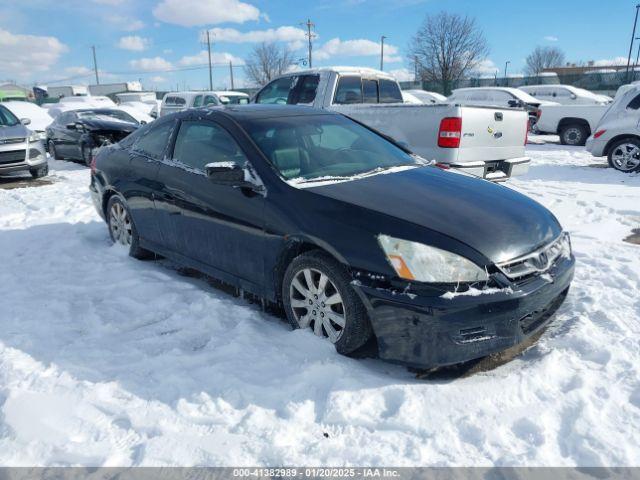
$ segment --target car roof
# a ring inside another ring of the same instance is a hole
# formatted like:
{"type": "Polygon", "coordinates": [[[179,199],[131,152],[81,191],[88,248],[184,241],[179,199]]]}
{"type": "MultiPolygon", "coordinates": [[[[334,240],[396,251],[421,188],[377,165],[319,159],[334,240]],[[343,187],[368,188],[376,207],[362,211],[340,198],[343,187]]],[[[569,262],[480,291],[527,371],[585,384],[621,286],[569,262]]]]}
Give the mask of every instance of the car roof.
{"type": "Polygon", "coordinates": [[[308,106],[292,105],[276,105],[254,104],[248,104],[245,105],[206,106],[200,109],[193,109],[182,112],[178,115],[186,115],[193,112],[202,111],[221,114],[239,120],[245,120],[278,117],[304,116],[319,115],[337,115],[336,113],[328,111],[316,109],[308,106]]]}

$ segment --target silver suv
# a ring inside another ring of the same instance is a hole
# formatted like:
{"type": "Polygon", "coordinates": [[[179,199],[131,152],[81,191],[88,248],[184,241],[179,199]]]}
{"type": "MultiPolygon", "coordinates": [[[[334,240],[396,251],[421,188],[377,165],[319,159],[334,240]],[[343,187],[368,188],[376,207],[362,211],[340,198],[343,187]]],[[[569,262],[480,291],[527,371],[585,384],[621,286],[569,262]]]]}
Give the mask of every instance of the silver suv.
{"type": "Polygon", "coordinates": [[[48,175],[48,165],[44,146],[39,135],[25,127],[31,122],[25,119],[20,120],[4,106],[0,105],[0,175],[7,173],[21,171],[29,171],[34,178],[42,177],[48,175]]]}

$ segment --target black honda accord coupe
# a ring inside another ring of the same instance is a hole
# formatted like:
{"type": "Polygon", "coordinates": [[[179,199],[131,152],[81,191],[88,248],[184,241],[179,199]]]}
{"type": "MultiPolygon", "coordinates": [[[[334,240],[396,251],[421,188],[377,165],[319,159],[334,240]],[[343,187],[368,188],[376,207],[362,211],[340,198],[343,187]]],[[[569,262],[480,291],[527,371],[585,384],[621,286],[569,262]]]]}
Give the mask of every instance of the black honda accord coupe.
{"type": "Polygon", "coordinates": [[[105,218],[112,240],[128,247],[131,255],[138,258],[161,255],[283,306],[293,328],[309,328],[335,345],[338,352],[348,355],[375,338],[380,358],[421,368],[459,363],[512,347],[545,327],[566,296],[575,270],[570,240],[552,213],[536,202],[504,186],[434,167],[389,139],[344,116],[303,107],[254,105],[191,110],[167,116],[137,130],[119,143],[101,149],[93,163],[90,189],[98,212],[105,218]]]}

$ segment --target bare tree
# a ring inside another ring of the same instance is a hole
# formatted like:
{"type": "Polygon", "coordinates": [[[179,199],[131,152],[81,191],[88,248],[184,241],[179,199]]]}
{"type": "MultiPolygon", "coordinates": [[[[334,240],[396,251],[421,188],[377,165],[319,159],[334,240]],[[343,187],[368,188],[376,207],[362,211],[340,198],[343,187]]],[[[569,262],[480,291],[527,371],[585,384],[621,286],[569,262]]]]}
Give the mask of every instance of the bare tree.
{"type": "Polygon", "coordinates": [[[259,86],[263,85],[284,72],[294,63],[294,57],[292,52],[283,46],[279,46],[274,43],[261,43],[254,48],[245,63],[245,72],[249,81],[259,86]]]}
{"type": "Polygon", "coordinates": [[[445,12],[441,12],[435,15],[427,15],[409,45],[409,57],[419,75],[422,80],[440,82],[445,94],[449,94],[454,82],[466,77],[468,73],[476,68],[488,56],[489,48],[482,32],[477,26],[474,18],[445,12]]]}
{"type": "Polygon", "coordinates": [[[561,66],[565,63],[565,56],[562,50],[556,47],[545,47],[537,46],[531,54],[528,55],[526,59],[525,74],[532,76],[537,75],[545,69],[561,66]]]}

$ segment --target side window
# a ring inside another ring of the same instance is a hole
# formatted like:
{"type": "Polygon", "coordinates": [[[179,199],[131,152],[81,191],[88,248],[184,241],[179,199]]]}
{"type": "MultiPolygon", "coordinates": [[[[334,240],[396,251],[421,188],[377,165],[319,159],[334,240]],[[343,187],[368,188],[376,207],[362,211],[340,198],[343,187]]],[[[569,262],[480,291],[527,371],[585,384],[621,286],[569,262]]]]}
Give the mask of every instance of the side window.
{"type": "Polygon", "coordinates": [[[638,110],[640,107],[640,95],[638,95],[627,105],[627,109],[638,110]]]}
{"type": "Polygon", "coordinates": [[[334,103],[339,104],[357,104],[363,102],[362,87],[361,77],[357,76],[340,76],[334,99],[334,103]]]}
{"type": "Polygon", "coordinates": [[[363,103],[378,103],[378,83],[376,80],[364,79],[362,80],[363,98],[363,103]]]}
{"type": "Polygon", "coordinates": [[[316,95],[319,82],[319,75],[304,75],[298,80],[297,91],[297,98],[295,99],[295,103],[300,104],[310,104],[314,102],[316,95]]]}
{"type": "Polygon", "coordinates": [[[175,104],[179,106],[184,106],[186,105],[186,101],[185,98],[181,97],[174,97],[175,104]]]}
{"type": "Polygon", "coordinates": [[[158,160],[162,159],[169,139],[173,130],[174,123],[172,120],[159,125],[149,124],[151,127],[143,133],[135,144],[134,149],[145,155],[158,160]]]}
{"type": "Polygon", "coordinates": [[[203,171],[206,164],[214,162],[233,162],[243,166],[247,159],[232,136],[223,128],[215,123],[204,121],[183,121],[175,141],[173,156],[174,160],[192,168],[203,171]]]}
{"type": "Polygon", "coordinates": [[[206,95],[204,98],[203,105],[218,105],[219,103],[216,97],[212,95],[206,95]]]}
{"type": "Polygon", "coordinates": [[[380,79],[379,86],[379,99],[380,103],[402,103],[403,101],[401,92],[397,82],[389,80],[380,79]]]}
{"type": "Polygon", "coordinates": [[[194,100],[193,105],[194,108],[201,107],[203,103],[203,96],[201,95],[197,95],[194,100]]]}
{"type": "Polygon", "coordinates": [[[167,105],[174,105],[176,100],[176,97],[172,96],[170,96],[166,98],[165,103],[167,105]]]}
{"type": "Polygon", "coordinates": [[[270,83],[260,92],[256,98],[256,103],[269,104],[284,104],[289,103],[292,90],[295,85],[297,80],[297,76],[288,76],[290,77],[285,77],[275,80],[270,83]]]}
{"type": "Polygon", "coordinates": [[[490,93],[490,98],[494,104],[504,106],[508,106],[510,101],[518,101],[514,96],[506,92],[499,91],[495,91],[490,93]]]}

